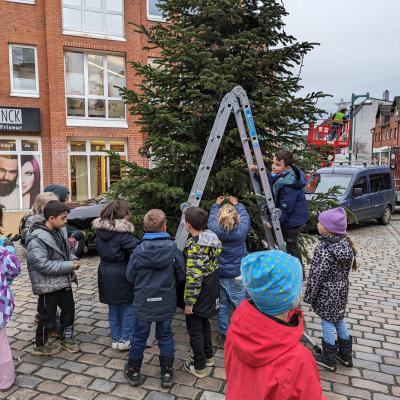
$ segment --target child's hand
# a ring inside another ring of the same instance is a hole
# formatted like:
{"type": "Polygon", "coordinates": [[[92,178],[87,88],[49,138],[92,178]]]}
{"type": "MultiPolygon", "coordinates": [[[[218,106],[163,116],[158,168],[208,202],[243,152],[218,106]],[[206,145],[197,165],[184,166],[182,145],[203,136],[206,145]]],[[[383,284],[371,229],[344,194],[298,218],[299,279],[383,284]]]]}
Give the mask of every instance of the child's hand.
{"type": "Polygon", "coordinates": [[[184,313],[187,315],[193,314],[193,306],[187,305],[185,305],[184,313]]]}
{"type": "Polygon", "coordinates": [[[251,172],[255,172],[259,170],[258,169],[257,165],[254,164],[250,166],[249,169],[251,172]]]}
{"type": "Polygon", "coordinates": [[[229,202],[234,206],[236,206],[238,203],[238,199],[234,196],[230,196],[229,198],[229,202]]]}
{"type": "Polygon", "coordinates": [[[220,205],[224,202],[225,198],[224,196],[219,196],[216,200],[216,204],[220,205]]]}
{"type": "Polygon", "coordinates": [[[79,268],[81,265],[81,261],[79,260],[74,260],[74,268],[73,266],[74,270],[80,269],[79,268]]]}

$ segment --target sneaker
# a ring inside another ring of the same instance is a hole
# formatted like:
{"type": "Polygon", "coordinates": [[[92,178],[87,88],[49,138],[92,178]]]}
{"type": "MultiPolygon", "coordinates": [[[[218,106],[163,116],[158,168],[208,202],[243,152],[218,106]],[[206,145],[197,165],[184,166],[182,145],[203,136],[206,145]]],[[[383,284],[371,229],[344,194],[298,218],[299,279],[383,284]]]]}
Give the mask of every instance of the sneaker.
{"type": "Polygon", "coordinates": [[[127,341],[121,341],[123,340],[119,341],[118,346],[118,350],[121,351],[125,351],[130,349],[131,345],[131,344],[129,340],[127,341]]]}
{"type": "Polygon", "coordinates": [[[60,352],[61,348],[58,344],[54,343],[48,343],[43,346],[38,346],[34,345],[31,354],[35,356],[47,356],[56,354],[60,352]]]}
{"type": "Polygon", "coordinates": [[[208,374],[206,368],[199,370],[194,368],[194,362],[192,361],[186,361],[183,366],[184,370],[193,375],[199,378],[203,378],[207,376],[208,374]]]}
{"type": "Polygon", "coordinates": [[[116,350],[118,349],[119,341],[114,341],[113,339],[112,343],[111,348],[112,346],[112,349],[116,350]]]}
{"type": "Polygon", "coordinates": [[[141,383],[141,381],[140,368],[136,368],[132,367],[127,363],[126,363],[124,368],[123,373],[128,382],[129,386],[135,387],[139,386],[141,383]]]}
{"type": "MultiPolygon", "coordinates": [[[[215,362],[215,361],[213,357],[209,358],[207,358],[206,361],[206,367],[213,367],[215,362]]],[[[193,352],[190,352],[189,357],[189,361],[194,361],[194,357],[193,352]]]]}
{"type": "Polygon", "coordinates": [[[162,388],[171,388],[173,385],[173,371],[171,367],[165,367],[161,368],[161,384],[162,388]]]}
{"type": "Polygon", "coordinates": [[[61,347],[70,353],[77,353],[81,351],[75,340],[71,339],[67,339],[60,341],[60,343],[61,347]]]}

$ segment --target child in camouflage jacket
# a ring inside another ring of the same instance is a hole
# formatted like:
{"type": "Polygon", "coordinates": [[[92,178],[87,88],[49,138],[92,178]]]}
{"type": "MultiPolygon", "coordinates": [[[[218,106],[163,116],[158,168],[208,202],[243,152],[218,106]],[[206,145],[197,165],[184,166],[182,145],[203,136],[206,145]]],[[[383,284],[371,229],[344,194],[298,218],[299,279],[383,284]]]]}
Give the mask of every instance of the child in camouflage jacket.
{"type": "Polygon", "coordinates": [[[185,212],[185,227],[192,237],[187,241],[184,251],[186,262],[186,284],[184,294],[186,321],[193,355],[184,365],[184,369],[195,376],[201,378],[207,375],[206,366],[210,367],[214,364],[210,324],[208,319],[216,315],[219,308],[219,290],[218,257],[221,252],[221,243],[215,233],[206,229],[208,220],[208,213],[203,209],[196,207],[190,207],[185,212]]]}

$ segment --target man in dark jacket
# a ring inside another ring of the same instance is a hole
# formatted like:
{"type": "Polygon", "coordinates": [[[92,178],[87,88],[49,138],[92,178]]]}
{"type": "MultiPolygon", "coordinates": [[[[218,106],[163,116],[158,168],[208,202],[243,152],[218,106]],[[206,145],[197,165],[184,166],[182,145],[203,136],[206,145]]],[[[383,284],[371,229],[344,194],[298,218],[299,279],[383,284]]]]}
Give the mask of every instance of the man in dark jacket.
{"type": "Polygon", "coordinates": [[[176,310],[177,302],[176,285],[185,280],[184,260],[183,255],[177,248],[170,236],[166,231],[166,217],[163,211],[155,209],[149,211],[144,217],[144,229],[145,233],[142,243],[134,249],[127,268],[127,278],[134,286],[134,298],[133,303],[135,319],[131,348],[128,361],[124,369],[124,374],[131,386],[139,386],[141,382],[140,370],[147,339],[149,335],[151,323],[156,321],[156,336],[160,350],[161,382],[162,387],[167,388],[172,387],[174,352],[174,344],[171,326],[173,316],[176,310]]]}

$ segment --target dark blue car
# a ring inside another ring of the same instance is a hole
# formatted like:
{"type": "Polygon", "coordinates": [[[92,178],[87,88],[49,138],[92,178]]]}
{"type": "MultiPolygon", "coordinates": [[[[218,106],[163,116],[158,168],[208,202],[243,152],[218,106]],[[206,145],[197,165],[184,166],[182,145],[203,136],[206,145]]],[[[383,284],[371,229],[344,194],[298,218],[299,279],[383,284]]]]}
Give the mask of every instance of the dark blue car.
{"type": "Polygon", "coordinates": [[[359,222],[365,222],[376,218],[381,224],[385,225],[389,223],[395,204],[395,194],[394,183],[391,171],[388,166],[333,166],[315,171],[306,185],[306,197],[309,199],[318,193],[325,193],[331,188],[335,186],[340,186],[340,195],[338,196],[339,206],[348,207],[356,216],[359,222]]]}

